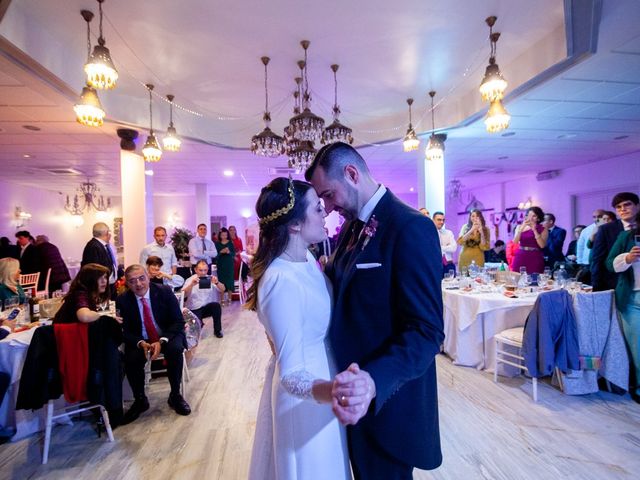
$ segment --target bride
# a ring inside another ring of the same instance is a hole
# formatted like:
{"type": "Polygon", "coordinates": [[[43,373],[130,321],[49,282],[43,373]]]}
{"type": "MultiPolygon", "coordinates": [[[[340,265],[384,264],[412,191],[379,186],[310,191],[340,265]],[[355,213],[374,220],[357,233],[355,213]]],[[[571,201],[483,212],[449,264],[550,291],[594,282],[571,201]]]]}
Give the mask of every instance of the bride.
{"type": "Polygon", "coordinates": [[[249,290],[247,308],[257,310],[259,320],[263,324],[274,355],[270,360],[259,408],[249,476],[251,480],[337,479],[351,479],[347,452],[345,431],[332,412],[332,379],[336,372],[325,339],[331,315],[331,289],[328,280],[319,269],[307,247],[326,238],[324,227],[325,210],[312,186],[305,182],[277,177],[262,190],[256,204],[260,227],[259,247],[252,263],[253,286],[249,290]]]}

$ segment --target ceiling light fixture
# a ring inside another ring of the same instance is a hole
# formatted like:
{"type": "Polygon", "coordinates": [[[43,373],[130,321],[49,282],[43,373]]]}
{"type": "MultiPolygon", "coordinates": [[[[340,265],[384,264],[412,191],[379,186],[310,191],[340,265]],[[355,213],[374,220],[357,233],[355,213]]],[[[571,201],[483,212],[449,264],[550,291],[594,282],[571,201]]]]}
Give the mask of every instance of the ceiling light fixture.
{"type": "Polygon", "coordinates": [[[492,102],[496,100],[500,100],[504,97],[504,93],[507,87],[507,83],[503,77],[497,64],[495,59],[496,53],[496,45],[501,33],[496,32],[494,33],[492,29],[497,19],[497,16],[490,16],[485,21],[490,28],[490,32],[489,36],[491,48],[490,53],[489,64],[486,69],[485,74],[480,86],[479,90],[484,101],[492,102]]]}
{"type": "MultiPolygon", "coordinates": [[[[93,126],[97,127],[102,125],[106,114],[100,102],[96,89],[88,83],[82,90],[79,100],[74,106],[74,111],[76,114],[76,120],[81,124],[87,126],[93,126]]],[[[90,27],[90,23],[94,16],[93,12],[86,10],[81,10],[81,14],[87,25],[87,41],[88,57],[91,58],[90,27]]]]}
{"type": "Polygon", "coordinates": [[[420,142],[412,125],[412,108],[413,98],[408,98],[406,101],[409,107],[409,123],[407,131],[405,136],[403,140],[403,148],[404,152],[408,152],[415,151],[419,146],[420,142]]]}
{"type": "Polygon", "coordinates": [[[288,154],[288,164],[289,168],[293,168],[299,174],[305,171],[309,166],[313,160],[317,152],[312,141],[305,140],[301,140],[296,148],[288,154]]]}
{"type": "Polygon", "coordinates": [[[148,162],[157,162],[161,159],[162,151],[153,132],[152,119],[152,91],[154,88],[154,84],[145,84],[149,94],[150,127],[149,134],[142,150],[143,154],[144,160],[148,162]]]}
{"type": "Polygon", "coordinates": [[[102,195],[98,195],[100,191],[99,187],[88,179],[87,181],[80,184],[73,198],[73,202],[71,202],[68,194],[66,198],[65,210],[74,215],[82,215],[86,211],[93,209],[100,213],[106,211],[112,206],[109,198],[105,201],[102,195]]]}
{"type": "MultiPolygon", "coordinates": [[[[293,135],[293,128],[291,125],[287,125],[284,129],[285,153],[288,155],[298,147],[299,142],[293,135]]],[[[301,95],[301,87],[302,77],[295,77],[296,89],[293,94],[294,100],[294,107],[293,111],[294,117],[301,113],[301,103],[300,99],[301,95]]]]}
{"type": "Polygon", "coordinates": [[[235,173],[231,170],[224,170],[223,173],[224,176],[227,177],[232,177],[234,174],[235,173]]]}
{"type": "Polygon", "coordinates": [[[314,114],[310,109],[311,97],[309,89],[308,74],[308,65],[307,56],[310,43],[307,39],[300,42],[304,52],[303,72],[304,90],[302,96],[302,112],[290,119],[290,126],[294,137],[299,140],[304,140],[313,142],[317,139],[321,138],[325,122],[322,118],[314,114]]]}
{"type": "Polygon", "coordinates": [[[270,128],[271,118],[268,103],[268,71],[267,66],[270,61],[270,57],[262,56],[261,60],[264,66],[265,90],[265,109],[263,119],[265,126],[262,132],[252,137],[251,142],[251,152],[257,155],[269,157],[276,157],[284,153],[285,149],[284,139],[275,133],[270,128]]]}
{"type": "Polygon", "coordinates": [[[102,23],[103,18],[102,5],[105,0],[97,0],[99,7],[99,30],[98,45],[95,46],[93,51],[90,55],[87,62],[84,67],[85,72],[87,75],[87,83],[92,87],[99,89],[111,89],[115,87],[118,77],[118,73],[111,58],[109,50],[105,45],[105,40],[103,36],[102,23]]]}
{"type": "Polygon", "coordinates": [[[431,99],[432,129],[432,133],[429,139],[425,152],[426,159],[430,161],[436,161],[434,160],[442,161],[444,158],[444,152],[445,148],[444,143],[447,137],[447,134],[435,134],[434,99],[436,92],[430,90],[429,95],[431,99]]]}
{"type": "Polygon", "coordinates": [[[165,150],[176,152],[180,150],[181,145],[181,141],[177,134],[176,130],[173,124],[173,115],[172,117],[174,95],[170,94],[166,96],[166,97],[169,102],[170,106],[170,123],[166,135],[163,139],[163,145],[165,150]]]}
{"type": "Polygon", "coordinates": [[[152,169],[148,169],[144,171],[145,175],[148,176],[152,176],[154,175],[154,171],[152,169]]]}
{"type": "Polygon", "coordinates": [[[501,100],[493,100],[491,103],[484,121],[487,132],[492,133],[499,132],[508,128],[510,123],[510,116],[502,104],[501,100]]]}
{"type": "Polygon", "coordinates": [[[337,100],[337,72],[340,65],[334,64],[330,66],[334,76],[334,105],[332,110],[333,114],[333,123],[323,130],[322,135],[322,144],[328,144],[338,142],[353,144],[352,129],[344,125],[339,121],[340,109],[337,100]]]}

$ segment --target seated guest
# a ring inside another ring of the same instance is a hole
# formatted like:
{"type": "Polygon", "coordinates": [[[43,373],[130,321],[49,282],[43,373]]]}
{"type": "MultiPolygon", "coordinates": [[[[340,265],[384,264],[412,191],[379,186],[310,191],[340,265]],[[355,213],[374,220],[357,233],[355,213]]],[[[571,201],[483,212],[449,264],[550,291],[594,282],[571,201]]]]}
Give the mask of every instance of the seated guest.
{"type": "Polygon", "coordinates": [[[4,309],[4,301],[12,297],[18,297],[21,304],[25,301],[25,293],[19,283],[20,275],[21,273],[19,261],[10,257],[6,257],[0,260],[0,302],[4,309]]]}
{"type": "Polygon", "coordinates": [[[163,284],[168,286],[173,289],[181,287],[184,283],[184,278],[179,275],[167,273],[162,270],[164,262],[159,256],[151,256],[147,257],[146,262],[147,269],[151,283],[163,284]]]}
{"type": "Polygon", "coordinates": [[[519,272],[521,267],[525,267],[528,274],[535,273],[542,273],[544,269],[544,261],[543,250],[546,245],[548,238],[548,231],[542,224],[544,218],[544,214],[541,208],[534,206],[527,210],[524,222],[516,228],[515,234],[513,239],[514,243],[519,243],[519,248],[514,257],[513,266],[513,271],[519,272]]]}
{"type": "Polygon", "coordinates": [[[127,424],[135,420],[144,412],[149,409],[149,403],[145,393],[145,377],[144,368],[147,361],[156,359],[162,351],[166,361],[171,392],[168,399],[168,405],[181,415],[190,415],[191,409],[180,393],[183,365],[183,352],[186,348],[185,323],[177,300],[173,292],[167,287],[151,283],[148,275],[143,266],[135,264],[125,269],[125,280],[129,289],[117,298],[116,305],[122,314],[125,349],[125,371],[134,396],[134,402],[125,415],[123,423],[127,424]]]}
{"type": "MultiPolygon", "coordinates": [[[[15,328],[16,320],[2,319],[4,320],[0,320],[0,340],[4,339],[5,338],[11,333],[12,333],[15,328]]],[[[1,405],[1,400],[0,403],[1,405]]]]}
{"type": "Polygon", "coordinates": [[[493,248],[489,250],[484,253],[485,257],[485,262],[492,263],[507,263],[506,252],[506,246],[504,241],[498,239],[495,243],[493,248]]]}
{"type": "Polygon", "coordinates": [[[453,232],[445,228],[445,216],[443,212],[438,211],[433,214],[433,221],[438,231],[442,255],[443,257],[443,276],[449,271],[453,271],[455,276],[455,265],[453,262],[453,255],[457,249],[457,244],[453,232]]]}
{"type": "Polygon", "coordinates": [[[640,199],[635,193],[629,192],[621,192],[614,196],[611,203],[620,219],[603,225],[599,227],[593,245],[591,261],[591,278],[594,291],[602,291],[616,288],[617,281],[616,274],[609,271],[605,264],[606,260],[613,245],[621,232],[635,229],[635,218],[640,209],[640,199]]]}
{"type": "Polygon", "coordinates": [[[549,233],[547,243],[543,251],[546,266],[553,268],[556,262],[564,262],[563,247],[566,236],[566,230],[556,225],[556,218],[554,214],[550,213],[545,213],[542,225],[547,229],[549,233]]]}
{"type": "Polygon", "coordinates": [[[108,279],[110,272],[108,268],[94,263],[84,265],[71,283],[69,290],[53,319],[61,371],[63,378],[73,375],[81,375],[84,385],[80,387],[75,383],[65,384],[65,396],[70,401],[79,401],[88,399],[93,402],[103,404],[108,411],[112,427],[118,426],[122,418],[122,380],[118,347],[122,343],[121,318],[109,315],[107,310],[110,296],[108,279]],[[73,324],[86,324],[86,330],[72,329],[73,324]],[[78,359],[84,357],[88,361],[83,365],[74,365],[78,359]],[[79,334],[83,339],[84,351],[79,350],[79,334]],[[69,399],[72,394],[78,396],[73,400],[69,399]]]}
{"type": "Polygon", "coordinates": [[[0,237],[0,258],[10,257],[18,259],[19,258],[18,247],[15,245],[13,245],[8,237],[2,236],[4,237],[0,237]]]}
{"type": "MultiPolygon", "coordinates": [[[[636,225],[620,233],[611,248],[605,261],[607,270],[613,274],[617,274],[617,281],[615,289],[616,306],[620,314],[622,326],[628,349],[631,355],[632,367],[631,379],[636,383],[630,385],[630,394],[634,401],[640,404],[640,245],[636,240],[640,235],[640,212],[638,212],[633,219],[624,221],[636,225]]],[[[624,213],[617,209],[622,219],[624,213]]],[[[620,197],[617,196],[613,198],[619,201],[620,197]]]]}
{"type": "Polygon", "coordinates": [[[225,286],[215,276],[207,277],[208,264],[203,260],[200,260],[195,267],[196,274],[187,279],[182,290],[185,296],[186,307],[194,313],[199,318],[202,324],[203,318],[210,316],[213,318],[214,331],[216,338],[222,338],[223,334],[221,324],[221,315],[220,294],[225,291],[225,286]],[[201,283],[201,279],[206,280],[201,283]]]}
{"type": "Polygon", "coordinates": [[[577,257],[577,243],[579,238],[582,231],[585,227],[585,225],[576,225],[573,230],[574,239],[570,242],[565,256],[567,261],[574,262],[575,264],[577,257]]]}

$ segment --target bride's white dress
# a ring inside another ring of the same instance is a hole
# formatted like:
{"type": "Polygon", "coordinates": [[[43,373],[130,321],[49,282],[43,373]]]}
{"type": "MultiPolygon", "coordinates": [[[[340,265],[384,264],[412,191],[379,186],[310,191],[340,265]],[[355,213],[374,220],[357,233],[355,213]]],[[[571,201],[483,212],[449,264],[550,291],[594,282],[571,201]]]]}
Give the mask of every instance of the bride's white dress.
{"type": "Polygon", "coordinates": [[[311,396],[311,387],[314,379],[331,380],[335,372],[325,341],[331,313],[331,289],[328,281],[309,252],[306,262],[292,262],[279,258],[274,260],[261,279],[258,291],[258,316],[275,347],[276,355],[270,360],[259,408],[249,476],[250,480],[280,480],[351,479],[346,443],[346,433],[333,414],[330,405],[317,403],[311,396]]]}

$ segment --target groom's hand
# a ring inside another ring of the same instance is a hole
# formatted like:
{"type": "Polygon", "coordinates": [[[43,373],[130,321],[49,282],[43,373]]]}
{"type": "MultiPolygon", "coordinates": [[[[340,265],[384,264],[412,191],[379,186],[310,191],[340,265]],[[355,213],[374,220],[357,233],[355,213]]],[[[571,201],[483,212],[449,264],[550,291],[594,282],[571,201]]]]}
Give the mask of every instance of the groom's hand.
{"type": "Polygon", "coordinates": [[[370,404],[375,395],[376,390],[374,381],[366,371],[360,369],[356,363],[352,363],[346,370],[336,375],[333,383],[332,392],[332,408],[334,413],[340,422],[345,425],[355,425],[360,419],[366,415],[370,404]]]}

